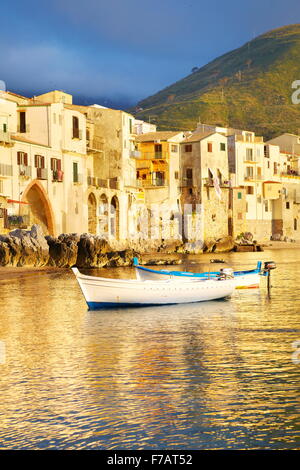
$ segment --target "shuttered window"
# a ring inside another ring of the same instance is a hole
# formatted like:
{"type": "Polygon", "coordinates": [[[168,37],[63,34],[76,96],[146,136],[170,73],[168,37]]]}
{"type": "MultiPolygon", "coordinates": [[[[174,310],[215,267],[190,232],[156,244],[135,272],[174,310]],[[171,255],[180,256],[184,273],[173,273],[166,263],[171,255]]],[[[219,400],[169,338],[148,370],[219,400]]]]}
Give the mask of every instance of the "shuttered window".
{"type": "Polygon", "coordinates": [[[28,154],[20,151],[21,152],[17,152],[17,164],[20,165],[28,166],[28,154]]]}
{"type": "Polygon", "coordinates": [[[40,155],[35,155],[35,167],[38,168],[44,169],[45,167],[45,157],[40,155]]]}

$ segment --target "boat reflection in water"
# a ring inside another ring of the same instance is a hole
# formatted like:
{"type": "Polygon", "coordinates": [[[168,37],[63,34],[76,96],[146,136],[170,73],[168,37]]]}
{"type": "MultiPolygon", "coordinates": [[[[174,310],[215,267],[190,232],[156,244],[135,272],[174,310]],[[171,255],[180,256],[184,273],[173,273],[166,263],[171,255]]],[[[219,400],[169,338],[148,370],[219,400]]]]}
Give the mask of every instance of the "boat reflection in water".
{"type": "MultiPolygon", "coordinates": [[[[230,300],[212,301],[202,303],[93,311],[88,311],[80,289],[72,273],[45,274],[1,283],[0,340],[5,342],[5,363],[0,365],[0,448],[31,449],[38,448],[59,449],[282,449],[299,447],[300,432],[299,427],[299,366],[292,361],[292,344],[300,338],[300,296],[294,286],[300,284],[300,250],[282,255],[278,251],[267,255],[275,260],[279,268],[272,273],[272,293],[269,299],[264,282],[260,290],[235,291],[230,300]]],[[[235,268],[255,265],[261,253],[229,255],[235,268]]],[[[96,275],[130,277],[135,274],[131,269],[95,270],[96,275]]]]}

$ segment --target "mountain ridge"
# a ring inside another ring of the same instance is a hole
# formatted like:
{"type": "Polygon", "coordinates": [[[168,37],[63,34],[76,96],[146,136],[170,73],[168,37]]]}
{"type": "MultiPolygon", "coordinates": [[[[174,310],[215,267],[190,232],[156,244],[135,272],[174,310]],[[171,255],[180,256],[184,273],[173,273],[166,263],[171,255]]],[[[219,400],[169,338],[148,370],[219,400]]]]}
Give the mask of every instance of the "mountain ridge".
{"type": "Polygon", "coordinates": [[[148,120],[149,116],[152,122],[157,123],[160,130],[171,129],[185,130],[194,128],[199,120],[206,123],[249,129],[270,138],[279,133],[286,132],[296,133],[300,127],[300,106],[292,104],[291,97],[293,92],[292,83],[300,78],[300,24],[294,24],[274,29],[262,34],[241,46],[218,57],[194,72],[172,84],[155,94],[141,101],[137,105],[138,111],[131,110],[137,118],[148,120]]]}

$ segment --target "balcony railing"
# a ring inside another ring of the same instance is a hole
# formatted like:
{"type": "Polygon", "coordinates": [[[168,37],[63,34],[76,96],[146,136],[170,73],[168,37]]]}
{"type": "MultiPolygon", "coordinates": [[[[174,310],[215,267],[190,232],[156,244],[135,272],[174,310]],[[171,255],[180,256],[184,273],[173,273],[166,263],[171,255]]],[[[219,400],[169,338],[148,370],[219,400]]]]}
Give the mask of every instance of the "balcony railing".
{"type": "Polygon", "coordinates": [[[62,170],[53,170],[52,173],[52,181],[55,182],[63,182],[63,180],[64,174],[62,170]]]}
{"type": "Polygon", "coordinates": [[[165,186],[166,184],[164,179],[159,178],[157,179],[152,179],[152,186],[165,186]]]}
{"type": "Polygon", "coordinates": [[[76,184],[83,184],[83,175],[78,173],[77,174],[73,174],[73,183],[76,184]]]}
{"type": "Polygon", "coordinates": [[[193,178],[184,178],[182,183],[182,187],[193,187],[193,178]]]}
{"type": "Polygon", "coordinates": [[[294,170],[289,170],[285,172],[280,172],[281,176],[291,178],[299,178],[300,175],[298,171],[294,170]]]}
{"type": "Polygon", "coordinates": [[[138,158],[144,159],[148,159],[152,160],[157,159],[167,159],[169,155],[168,152],[141,152],[141,157],[138,158]]]}
{"type": "Polygon", "coordinates": [[[8,228],[27,228],[30,224],[30,215],[28,214],[24,215],[12,215],[7,217],[8,220],[7,221],[8,228]]]}
{"type": "Polygon", "coordinates": [[[27,176],[27,178],[31,177],[32,171],[32,170],[31,166],[27,166],[22,164],[20,165],[19,166],[19,175],[26,178],[27,176]]]}
{"type": "Polygon", "coordinates": [[[47,169],[45,168],[37,168],[37,179],[46,180],[47,180],[47,169]]]}
{"type": "Polygon", "coordinates": [[[87,182],[88,186],[92,186],[96,187],[97,185],[97,179],[96,177],[88,176],[87,177],[87,182]]]}
{"type": "Polygon", "coordinates": [[[261,181],[263,180],[263,176],[261,175],[245,175],[244,178],[245,181],[261,181]]]}
{"type": "Polygon", "coordinates": [[[4,164],[0,164],[0,176],[7,177],[13,176],[12,175],[12,165],[4,164]]]}
{"type": "Polygon", "coordinates": [[[119,189],[119,182],[118,178],[110,178],[109,181],[109,187],[112,189],[119,189]]]}
{"type": "Polygon", "coordinates": [[[87,142],[87,148],[88,152],[102,152],[103,150],[104,143],[101,141],[94,138],[95,139],[88,139],[87,142]]]}
{"type": "Polygon", "coordinates": [[[108,188],[108,180],[106,179],[97,178],[97,187],[104,188],[108,188]]]}
{"type": "Polygon", "coordinates": [[[5,132],[2,130],[0,130],[0,142],[6,143],[10,143],[11,141],[11,137],[10,132],[5,132]]]}
{"type": "Polygon", "coordinates": [[[140,151],[134,150],[135,151],[130,151],[130,157],[135,158],[140,158],[142,154],[140,151]]]}

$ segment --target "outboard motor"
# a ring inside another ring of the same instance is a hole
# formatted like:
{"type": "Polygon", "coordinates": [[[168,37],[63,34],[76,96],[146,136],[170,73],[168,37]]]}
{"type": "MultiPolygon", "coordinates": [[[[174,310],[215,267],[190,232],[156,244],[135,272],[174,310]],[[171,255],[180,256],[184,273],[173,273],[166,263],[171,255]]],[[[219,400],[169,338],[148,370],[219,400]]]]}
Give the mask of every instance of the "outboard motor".
{"type": "Polygon", "coordinates": [[[271,271],[275,269],[276,269],[276,263],[273,261],[268,261],[264,263],[264,268],[263,272],[264,276],[267,276],[267,283],[268,295],[270,298],[271,286],[271,279],[270,281],[271,275],[271,271]]]}
{"type": "Polygon", "coordinates": [[[264,271],[269,271],[275,269],[277,268],[275,267],[277,267],[275,262],[273,261],[268,261],[264,263],[264,271]]]}
{"type": "Polygon", "coordinates": [[[220,273],[218,277],[219,280],[232,279],[234,278],[233,271],[231,268],[224,268],[220,270],[220,273]]]}

